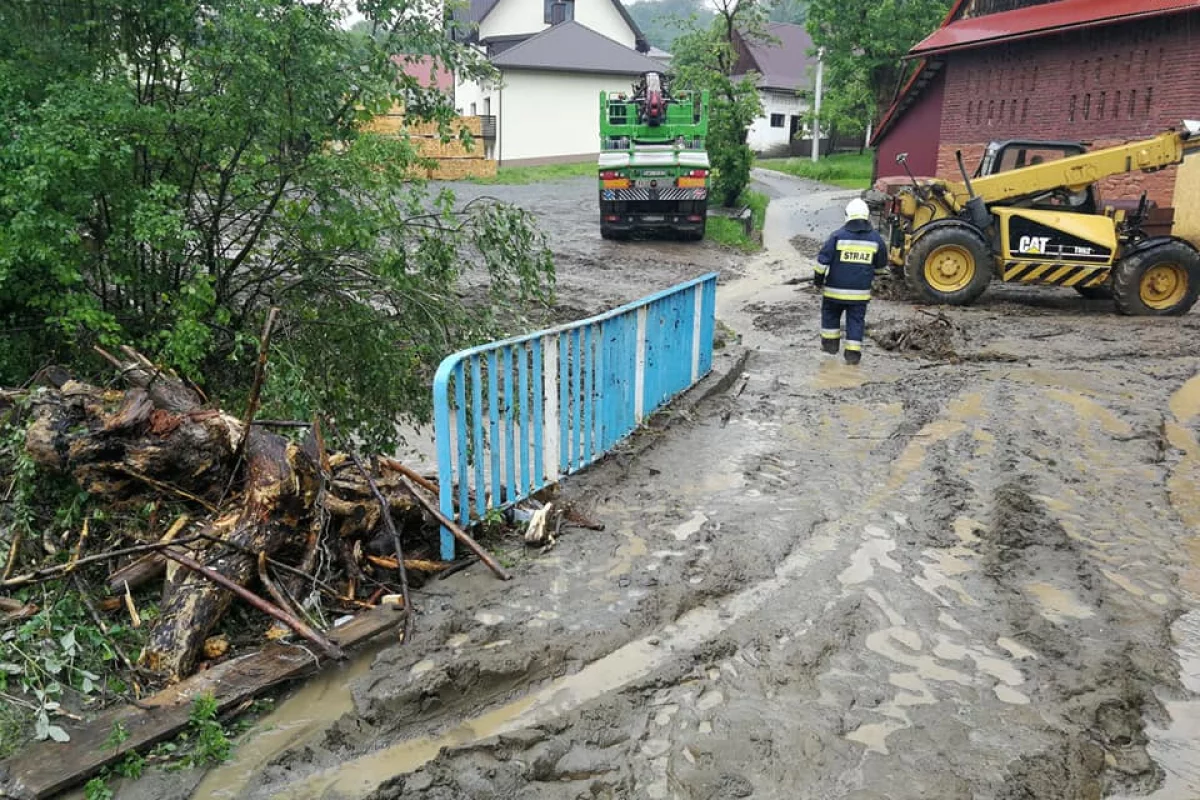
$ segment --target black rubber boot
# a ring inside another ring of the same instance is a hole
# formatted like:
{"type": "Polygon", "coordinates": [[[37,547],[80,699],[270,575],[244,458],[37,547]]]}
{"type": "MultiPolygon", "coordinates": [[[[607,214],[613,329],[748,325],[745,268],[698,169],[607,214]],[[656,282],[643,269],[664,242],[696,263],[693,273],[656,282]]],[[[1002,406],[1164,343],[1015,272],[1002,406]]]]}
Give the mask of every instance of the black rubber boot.
{"type": "Polygon", "coordinates": [[[844,355],[845,362],[850,365],[857,365],[860,363],[862,355],[861,351],[855,350],[847,350],[844,355]]]}
{"type": "Polygon", "coordinates": [[[837,354],[839,350],[840,344],[839,340],[835,339],[825,339],[824,337],[821,341],[823,351],[828,354],[837,354]]]}

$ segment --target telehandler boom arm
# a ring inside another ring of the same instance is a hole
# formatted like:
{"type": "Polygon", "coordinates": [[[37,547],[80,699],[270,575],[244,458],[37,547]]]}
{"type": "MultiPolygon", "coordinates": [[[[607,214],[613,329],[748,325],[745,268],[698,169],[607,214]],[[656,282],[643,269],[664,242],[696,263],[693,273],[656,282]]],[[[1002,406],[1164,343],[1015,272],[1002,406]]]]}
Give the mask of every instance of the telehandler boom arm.
{"type": "MultiPolygon", "coordinates": [[[[1189,152],[1200,152],[1200,124],[1193,130],[1190,124],[1185,131],[1169,131],[1149,139],[1132,142],[1040,164],[973,179],[970,184],[975,194],[987,204],[1016,200],[1059,189],[1072,193],[1081,191],[1105,178],[1138,170],[1152,171],[1180,163],[1189,152]]],[[[959,205],[964,205],[972,196],[965,185],[946,181],[946,189],[950,191],[959,205]]]]}

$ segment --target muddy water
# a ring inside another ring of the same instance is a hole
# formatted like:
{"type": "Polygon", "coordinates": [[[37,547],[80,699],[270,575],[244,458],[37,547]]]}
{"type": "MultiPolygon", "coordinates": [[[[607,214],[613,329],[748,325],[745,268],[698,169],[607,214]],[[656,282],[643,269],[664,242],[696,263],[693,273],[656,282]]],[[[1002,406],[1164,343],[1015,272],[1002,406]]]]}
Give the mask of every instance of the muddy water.
{"type": "Polygon", "coordinates": [[[452,727],[436,737],[407,740],[343,764],[334,770],[292,784],[271,796],[281,800],[317,800],[333,792],[354,797],[363,796],[388,778],[413,771],[434,759],[443,748],[459,746],[547,722],[647,676],[687,652],[692,651],[763,608],[772,598],[823,554],[820,540],[795,550],[776,567],[775,577],[734,595],[716,607],[701,607],[688,612],[656,635],[634,640],[580,670],[520,699],[452,727]]]}
{"type": "Polygon", "coordinates": [[[328,668],[310,679],[259,722],[236,746],[232,760],[208,773],[191,796],[199,800],[217,800],[236,797],[273,757],[289,749],[305,743],[332,721],[354,710],[350,687],[353,681],[367,673],[377,653],[391,642],[380,641],[344,666],[328,668]]]}
{"type": "MultiPolygon", "coordinates": [[[[1146,731],[1150,739],[1148,752],[1164,771],[1165,777],[1161,787],[1151,794],[1141,796],[1141,800],[1178,800],[1200,797],[1200,698],[1164,703],[1171,720],[1165,729],[1149,726],[1146,731]]],[[[1180,681],[1185,689],[1194,696],[1200,697],[1200,610],[1194,610],[1179,618],[1171,629],[1180,663],[1180,681]]],[[[1134,800],[1131,796],[1112,800],[1134,800]]]]}
{"type": "MultiPolygon", "coordinates": [[[[1193,610],[1182,616],[1173,624],[1171,630],[1179,660],[1179,680],[1184,689],[1192,695],[1191,699],[1164,702],[1171,723],[1165,728],[1147,727],[1149,755],[1164,769],[1165,778],[1161,787],[1147,798],[1159,800],[1200,797],[1200,610],[1193,610]]],[[[1165,423],[1166,436],[1171,445],[1184,454],[1168,481],[1171,504],[1191,530],[1192,538],[1184,547],[1191,556],[1191,565],[1180,578],[1180,584],[1193,607],[1200,603],[1200,444],[1190,426],[1200,414],[1200,374],[1188,381],[1171,396],[1168,405],[1174,420],[1165,423]]]]}

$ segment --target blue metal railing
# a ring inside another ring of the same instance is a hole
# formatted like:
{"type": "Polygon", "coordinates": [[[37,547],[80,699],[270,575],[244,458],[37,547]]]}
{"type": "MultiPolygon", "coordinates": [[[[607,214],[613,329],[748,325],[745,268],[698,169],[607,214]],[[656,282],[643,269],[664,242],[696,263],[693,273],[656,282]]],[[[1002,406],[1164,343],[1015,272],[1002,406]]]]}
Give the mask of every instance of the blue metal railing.
{"type": "MultiPolygon", "coordinates": [[[[665,403],[709,373],[712,367],[717,274],[712,273],[589,319],[459,352],[443,360],[434,378],[434,416],[441,512],[466,527],[472,518],[512,504],[599,459],[665,403]]],[[[442,558],[454,558],[454,538],[442,530],[442,558]]]]}

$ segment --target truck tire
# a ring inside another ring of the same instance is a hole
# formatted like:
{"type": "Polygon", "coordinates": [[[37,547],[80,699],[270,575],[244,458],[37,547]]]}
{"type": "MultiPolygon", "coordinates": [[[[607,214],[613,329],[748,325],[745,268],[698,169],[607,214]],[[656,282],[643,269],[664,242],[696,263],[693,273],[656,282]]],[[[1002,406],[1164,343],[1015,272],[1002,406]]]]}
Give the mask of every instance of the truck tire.
{"type": "Polygon", "coordinates": [[[625,233],[614,229],[609,225],[602,223],[600,229],[601,235],[603,239],[612,241],[617,240],[621,240],[625,238],[625,233]]]}
{"type": "Polygon", "coordinates": [[[905,263],[905,274],[907,285],[916,297],[927,303],[960,306],[970,305],[982,295],[991,281],[993,272],[991,250],[984,238],[974,230],[962,224],[939,228],[919,237],[910,250],[905,263]]]}
{"type": "Polygon", "coordinates": [[[1132,316],[1180,316],[1191,310],[1200,294],[1200,253],[1181,241],[1168,241],[1161,245],[1137,252],[1122,259],[1114,269],[1112,284],[1115,303],[1119,313],[1132,316]]]}

